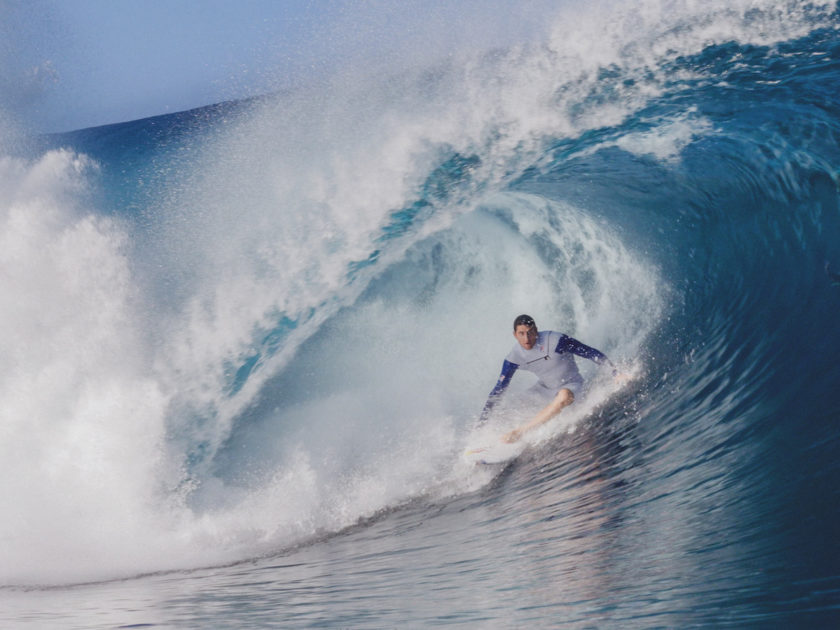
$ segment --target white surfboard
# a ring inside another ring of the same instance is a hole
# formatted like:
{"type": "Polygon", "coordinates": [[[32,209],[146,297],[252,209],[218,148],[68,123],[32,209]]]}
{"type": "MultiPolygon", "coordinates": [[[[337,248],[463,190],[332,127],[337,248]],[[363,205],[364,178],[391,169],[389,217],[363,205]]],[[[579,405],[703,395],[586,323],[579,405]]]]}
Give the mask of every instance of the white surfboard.
{"type": "Polygon", "coordinates": [[[514,443],[507,443],[500,440],[491,444],[475,447],[467,448],[464,452],[463,456],[466,461],[470,463],[483,464],[494,464],[506,462],[518,456],[524,449],[525,445],[521,440],[514,443]]]}

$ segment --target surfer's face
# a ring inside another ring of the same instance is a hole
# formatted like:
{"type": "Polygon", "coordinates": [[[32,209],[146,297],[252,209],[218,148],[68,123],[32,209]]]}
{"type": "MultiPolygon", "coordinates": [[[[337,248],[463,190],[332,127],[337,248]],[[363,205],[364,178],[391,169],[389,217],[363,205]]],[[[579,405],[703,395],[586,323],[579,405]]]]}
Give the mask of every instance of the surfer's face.
{"type": "Polygon", "coordinates": [[[513,334],[519,343],[524,349],[529,350],[533,348],[536,342],[538,333],[536,325],[529,326],[523,325],[518,325],[515,329],[513,334]]]}

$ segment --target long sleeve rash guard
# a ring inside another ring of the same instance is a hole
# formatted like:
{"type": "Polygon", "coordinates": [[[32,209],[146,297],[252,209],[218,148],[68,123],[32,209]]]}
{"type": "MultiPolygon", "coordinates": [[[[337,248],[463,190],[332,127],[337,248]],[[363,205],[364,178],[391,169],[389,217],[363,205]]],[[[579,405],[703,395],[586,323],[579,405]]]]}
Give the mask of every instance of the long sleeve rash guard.
{"type": "Polygon", "coordinates": [[[481,415],[483,421],[507,387],[514,373],[520,368],[533,373],[537,376],[539,385],[554,392],[559,391],[564,385],[573,383],[582,384],[583,380],[573,356],[578,356],[591,360],[600,365],[612,365],[609,359],[601,352],[567,335],[553,331],[540,331],[533,349],[527,350],[517,343],[504,360],[500,376],[489,396],[481,415]]]}

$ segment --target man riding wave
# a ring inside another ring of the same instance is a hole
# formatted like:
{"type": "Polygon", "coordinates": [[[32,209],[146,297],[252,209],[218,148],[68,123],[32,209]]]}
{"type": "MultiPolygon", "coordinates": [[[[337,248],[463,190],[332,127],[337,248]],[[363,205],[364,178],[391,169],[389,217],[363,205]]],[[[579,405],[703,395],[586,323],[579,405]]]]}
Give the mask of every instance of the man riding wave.
{"type": "Polygon", "coordinates": [[[515,372],[520,369],[534,373],[539,380],[529,391],[550,401],[531,421],[507,433],[502,439],[507,442],[515,442],[526,432],[547,422],[575,400],[575,396],[582,394],[583,380],[573,356],[578,356],[591,360],[599,365],[607,365],[613,368],[613,376],[617,375],[617,371],[611,361],[601,352],[565,334],[553,331],[538,331],[534,318],[523,314],[514,319],[513,333],[517,343],[504,360],[500,376],[481,412],[480,423],[485,422],[494,406],[501,398],[515,372]]]}

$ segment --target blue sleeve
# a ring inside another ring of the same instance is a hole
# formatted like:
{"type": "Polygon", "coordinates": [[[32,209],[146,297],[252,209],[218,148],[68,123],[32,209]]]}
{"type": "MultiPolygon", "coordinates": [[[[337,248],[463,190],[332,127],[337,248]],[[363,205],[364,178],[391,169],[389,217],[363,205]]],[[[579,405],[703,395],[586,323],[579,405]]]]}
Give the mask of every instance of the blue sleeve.
{"type": "Polygon", "coordinates": [[[504,360],[500,376],[496,384],[490,393],[487,401],[480,415],[479,424],[485,422],[490,412],[502,394],[508,386],[513,375],[519,366],[507,360],[504,360]]]}
{"type": "Polygon", "coordinates": [[[511,378],[519,366],[507,360],[504,360],[500,376],[496,384],[490,394],[490,397],[497,397],[506,389],[509,384],[511,378]]]}
{"type": "Polygon", "coordinates": [[[588,346],[573,338],[566,335],[561,335],[555,350],[556,353],[568,352],[587,359],[591,360],[599,365],[608,365],[614,368],[612,362],[600,351],[592,347],[588,346]]]}

